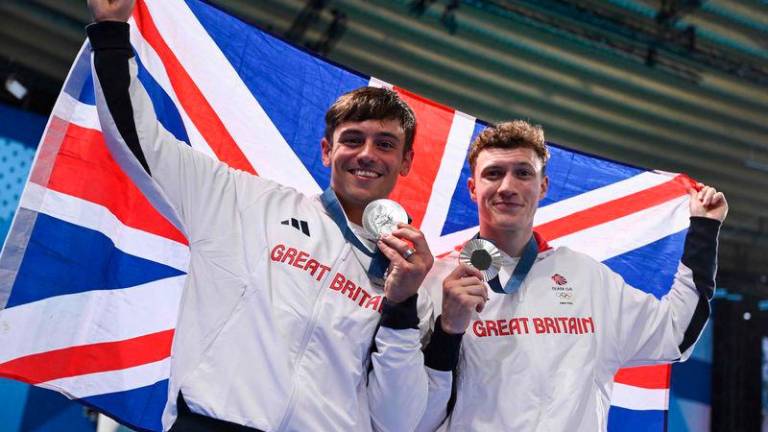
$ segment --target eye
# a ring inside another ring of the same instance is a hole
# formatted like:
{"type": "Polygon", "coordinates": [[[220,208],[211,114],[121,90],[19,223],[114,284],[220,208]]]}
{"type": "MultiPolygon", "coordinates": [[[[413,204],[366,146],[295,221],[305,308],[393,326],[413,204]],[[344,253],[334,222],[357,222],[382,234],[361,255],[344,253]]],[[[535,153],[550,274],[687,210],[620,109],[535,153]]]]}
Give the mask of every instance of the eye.
{"type": "Polygon", "coordinates": [[[522,178],[529,178],[535,175],[535,173],[532,169],[528,168],[518,168],[515,172],[517,177],[522,178]]]}
{"type": "Polygon", "coordinates": [[[503,176],[503,171],[498,169],[492,169],[484,172],[484,177],[492,180],[500,178],[503,176]]]}
{"type": "Polygon", "coordinates": [[[362,144],[364,140],[360,137],[356,136],[344,136],[339,139],[339,142],[345,145],[350,146],[357,146],[362,144]]]}
{"type": "Polygon", "coordinates": [[[396,147],[395,143],[394,143],[390,141],[381,141],[377,143],[377,146],[383,149],[388,150],[395,149],[396,147]]]}

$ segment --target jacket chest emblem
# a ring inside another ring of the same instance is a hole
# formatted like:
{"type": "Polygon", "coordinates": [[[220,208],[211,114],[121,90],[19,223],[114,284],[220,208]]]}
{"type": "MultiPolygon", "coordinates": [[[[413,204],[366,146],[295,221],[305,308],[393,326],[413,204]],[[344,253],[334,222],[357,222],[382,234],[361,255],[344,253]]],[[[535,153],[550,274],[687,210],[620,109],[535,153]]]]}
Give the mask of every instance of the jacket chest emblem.
{"type": "Polygon", "coordinates": [[[560,305],[573,305],[575,294],[573,287],[568,285],[568,280],[562,275],[557,273],[551,276],[551,280],[555,284],[551,286],[551,291],[560,305]]]}

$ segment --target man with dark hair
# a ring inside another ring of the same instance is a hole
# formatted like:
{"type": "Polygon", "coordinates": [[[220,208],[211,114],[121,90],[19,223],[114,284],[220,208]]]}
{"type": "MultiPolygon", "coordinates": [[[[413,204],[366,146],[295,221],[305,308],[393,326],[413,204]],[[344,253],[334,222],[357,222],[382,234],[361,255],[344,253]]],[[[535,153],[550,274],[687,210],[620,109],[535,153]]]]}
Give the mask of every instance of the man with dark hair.
{"type": "Polygon", "coordinates": [[[419,328],[429,325],[418,316],[427,317],[428,298],[416,294],[434,259],[420,230],[402,223],[388,236],[371,241],[360,227],[363,210],[368,203],[389,195],[398,177],[408,175],[413,158],[412,142],[416,125],[412,110],[390,89],[362,88],[343,95],[327,112],[325,136],[321,142],[323,164],[331,168],[331,186],[320,196],[309,197],[282,185],[230,168],[176,140],[157,120],[147,92],[137,77],[137,67],[130,44],[128,23],[134,4],[128,0],[88,0],[96,22],[86,28],[93,53],[94,82],[100,121],[108,146],[131,163],[137,163],[152,180],[145,182],[169,200],[190,242],[191,262],[173,345],[168,403],[163,418],[164,428],[179,431],[216,430],[355,431],[384,430],[413,430],[426,405],[427,383],[423,370],[419,328]],[[280,222],[289,217],[300,230],[280,222]]]}
{"type": "Polygon", "coordinates": [[[493,242],[498,252],[499,273],[485,284],[483,272],[458,262],[455,254],[437,262],[424,283],[431,290],[438,316],[425,356],[430,385],[429,404],[418,430],[431,431],[587,431],[606,430],[613,378],[618,368],[686,360],[706,322],[714,286],[718,231],[729,209],[723,194],[701,183],[689,191],[691,219],[683,254],[670,291],[660,300],[633,287],[602,263],[565,247],[552,248],[532,230],[535,211],[550,186],[544,170],[549,157],[542,129],[519,120],[489,127],[473,142],[469,154],[472,175],[468,182],[470,197],[477,203],[480,225],[478,238],[493,242]]]}
{"type": "Polygon", "coordinates": [[[358,122],[370,119],[397,119],[404,130],[405,152],[411,152],[416,129],[416,120],[410,107],[401,99],[397,93],[391,90],[377,87],[363,87],[340,96],[328,110],[325,116],[325,131],[324,136],[327,141],[332,142],[334,130],[341,124],[348,122],[358,122]]]}

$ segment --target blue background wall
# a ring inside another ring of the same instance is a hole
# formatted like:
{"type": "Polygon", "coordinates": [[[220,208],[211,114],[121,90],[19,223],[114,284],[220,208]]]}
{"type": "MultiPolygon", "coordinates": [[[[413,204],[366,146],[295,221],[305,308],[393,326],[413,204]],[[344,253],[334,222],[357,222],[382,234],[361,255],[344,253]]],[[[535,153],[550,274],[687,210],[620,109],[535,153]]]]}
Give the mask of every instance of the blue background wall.
{"type": "Polygon", "coordinates": [[[672,370],[671,388],[669,405],[668,432],[706,432],[710,430],[711,405],[711,380],[713,353],[713,325],[710,321],[687,362],[674,364],[672,370]]]}

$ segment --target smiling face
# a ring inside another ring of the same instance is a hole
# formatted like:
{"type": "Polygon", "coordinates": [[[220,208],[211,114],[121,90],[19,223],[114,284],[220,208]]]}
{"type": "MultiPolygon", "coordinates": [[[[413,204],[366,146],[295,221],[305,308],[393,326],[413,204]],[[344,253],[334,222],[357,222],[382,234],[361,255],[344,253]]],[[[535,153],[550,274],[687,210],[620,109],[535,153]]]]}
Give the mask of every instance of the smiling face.
{"type": "Polygon", "coordinates": [[[336,194],[349,219],[359,224],[363,209],[371,201],[382,198],[386,198],[393,189],[399,175],[405,176],[409,172],[413,156],[413,150],[405,151],[405,133],[399,120],[367,120],[358,122],[345,122],[337,126],[333,133],[332,142],[322,139],[322,157],[324,165],[331,168],[331,186],[336,194]]]}
{"type": "Polygon", "coordinates": [[[533,219],[540,200],[544,198],[548,188],[548,179],[543,172],[543,163],[534,150],[526,147],[508,148],[491,148],[482,149],[477,155],[473,174],[468,183],[471,198],[478,204],[481,233],[517,233],[528,234],[533,226],[533,219]]]}

